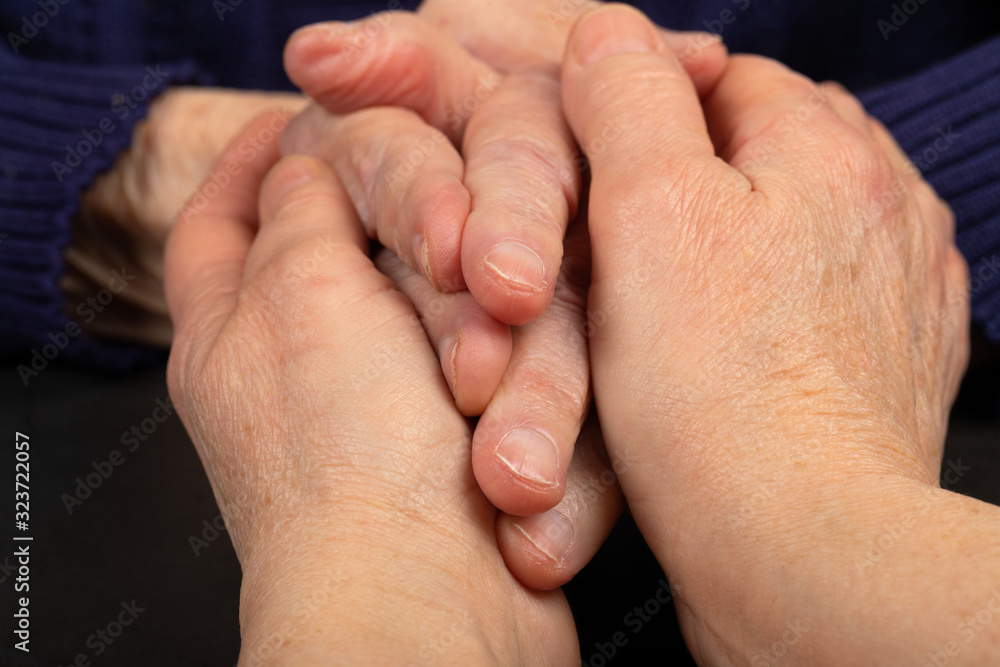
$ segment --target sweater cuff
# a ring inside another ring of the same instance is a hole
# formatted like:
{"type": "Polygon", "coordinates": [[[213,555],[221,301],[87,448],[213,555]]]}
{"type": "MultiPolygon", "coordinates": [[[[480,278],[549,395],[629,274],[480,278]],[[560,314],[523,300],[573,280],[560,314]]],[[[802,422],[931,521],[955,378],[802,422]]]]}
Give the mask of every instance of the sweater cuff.
{"type": "MultiPolygon", "coordinates": [[[[94,338],[82,333],[66,311],[66,297],[60,285],[66,270],[63,255],[72,239],[72,223],[80,208],[80,196],[100,173],[110,170],[119,154],[130,145],[134,127],[146,116],[151,102],[170,85],[201,81],[193,61],[147,66],[85,67],[35,61],[6,54],[0,56],[0,191],[0,357],[31,354],[19,370],[26,385],[56,357],[109,370],[122,370],[163,357],[163,350],[94,338]]],[[[96,295],[105,304],[110,292],[96,295]]]]}
{"type": "Polygon", "coordinates": [[[861,100],[871,114],[884,123],[926,179],[952,208],[956,217],[956,243],[970,265],[970,290],[973,321],[982,325],[991,340],[1000,343],[1000,38],[994,38],[950,60],[916,75],[861,95],[861,100]]]}

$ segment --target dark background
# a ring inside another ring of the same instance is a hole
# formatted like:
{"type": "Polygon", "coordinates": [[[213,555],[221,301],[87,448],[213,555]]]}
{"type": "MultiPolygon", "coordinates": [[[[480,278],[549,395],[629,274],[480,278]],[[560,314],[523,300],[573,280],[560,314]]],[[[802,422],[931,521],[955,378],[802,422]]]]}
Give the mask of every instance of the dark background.
{"type": "MultiPolygon", "coordinates": [[[[157,399],[167,399],[163,366],[125,376],[110,376],[53,364],[24,388],[14,365],[0,366],[0,475],[13,481],[15,431],[29,435],[31,447],[31,656],[13,650],[13,578],[4,568],[14,550],[12,481],[5,481],[0,560],[1,665],[67,665],[83,652],[94,665],[235,665],[240,646],[237,616],[240,569],[225,532],[194,553],[189,538],[212,538],[204,522],[212,523],[220,515],[196,453],[175,414],[132,453],[121,442],[122,434],[152,415],[157,399]],[[116,448],[126,460],[70,515],[61,496],[74,493],[77,477],[84,478],[116,448]],[[116,619],[123,601],[145,609],[99,657],[87,638],[116,619]]],[[[692,665],[683,646],[672,607],[664,607],[638,632],[624,621],[627,614],[656,596],[663,575],[629,518],[625,516],[592,564],[566,589],[580,628],[582,655],[586,665],[692,665]],[[607,644],[618,630],[625,633],[629,643],[604,663],[596,644],[607,644]]],[[[967,378],[953,416],[945,458],[972,467],[953,489],[1000,505],[1000,362],[981,359],[967,378]]]]}

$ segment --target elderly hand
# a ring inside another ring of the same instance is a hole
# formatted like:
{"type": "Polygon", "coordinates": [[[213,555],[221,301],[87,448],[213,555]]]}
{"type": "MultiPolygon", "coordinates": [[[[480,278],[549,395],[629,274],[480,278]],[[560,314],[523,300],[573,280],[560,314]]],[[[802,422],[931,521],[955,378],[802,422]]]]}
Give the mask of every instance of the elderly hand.
{"type": "Polygon", "coordinates": [[[300,95],[205,88],[173,87],[163,92],[150,106],[149,115],[134,128],[131,144],[108,173],[101,174],[81,197],[81,209],[74,222],[74,241],[66,251],[67,271],[63,287],[69,303],[74,305],[107,283],[109,273],[124,266],[134,277],[114,308],[90,323],[81,323],[88,332],[99,336],[164,346],[170,345],[172,331],[163,294],[163,251],[168,233],[186,201],[193,195],[217,159],[247,122],[268,111],[283,114],[282,124],[305,106],[306,100],[300,95]]]}
{"type": "MultiPolygon", "coordinates": [[[[510,38],[507,50],[492,49],[485,63],[445,33],[471,34],[492,21],[493,8],[442,19],[451,10],[429,2],[420,9],[425,19],[403,13],[383,13],[358,24],[321,24],[294,34],[285,53],[289,75],[319,104],[294,121],[285,137],[285,153],[306,153],[324,159],[337,169],[371,237],[379,239],[403,261],[408,279],[402,286],[422,315],[433,307],[447,314],[438,327],[425,324],[459,408],[466,414],[482,414],[473,440],[473,468],[488,499],[511,515],[549,514],[529,520],[528,546],[546,541],[538,562],[549,568],[552,545],[582,538],[596,545],[603,541],[620,504],[617,493],[602,495],[601,525],[576,523],[589,512],[567,511],[574,499],[562,503],[576,439],[589,408],[589,386],[584,309],[589,270],[589,250],[584,236],[564,246],[563,238],[581,193],[581,164],[561,109],[557,67],[570,22],[563,9],[558,22],[530,10],[500,13],[522,17],[546,35],[547,51],[517,39],[526,27],[518,21],[505,21],[499,32],[510,38]],[[494,319],[516,324],[512,344],[505,343],[494,319]],[[342,116],[329,114],[384,104],[398,105],[412,110],[374,108],[342,116]],[[436,293],[460,290],[454,299],[436,293]],[[447,140],[460,144],[461,154],[447,140]]],[[[723,66],[726,51],[712,35],[663,33],[688,54],[687,67],[707,92],[723,66]]],[[[547,584],[563,583],[575,570],[556,558],[561,575],[547,584]]]]}
{"type": "MultiPolygon", "coordinates": [[[[450,664],[572,664],[580,660],[572,618],[562,593],[532,593],[510,575],[497,547],[496,513],[474,480],[469,459],[471,428],[454,404],[413,305],[369,259],[367,240],[350,200],[334,174],[318,160],[302,157],[285,158],[263,181],[266,170],[278,157],[277,143],[271,142],[205,207],[178,221],[167,250],[167,297],[177,330],[168,370],[170,393],[205,465],[243,569],[241,665],[268,664],[328,664],[332,655],[345,664],[408,664],[443,659],[450,664]]],[[[595,428],[579,446],[581,475],[597,477],[606,466],[598,454],[595,428]]],[[[244,139],[262,136],[267,117],[247,128],[244,139]]],[[[378,261],[390,275],[401,271],[397,261],[385,255],[378,261]]],[[[235,145],[220,163],[241,158],[235,145]]]]}
{"type": "Polygon", "coordinates": [[[953,244],[953,217],[885,131],[837,86],[819,86],[765,58],[734,56],[702,108],[692,83],[653,26],[634,10],[611,5],[584,17],[574,30],[562,73],[564,103],[573,131],[586,150],[609,122],[621,123],[624,132],[603,151],[588,151],[593,171],[589,216],[594,261],[589,309],[610,315],[590,336],[595,399],[609,453],[628,446],[640,462],[619,475],[630,509],[674,585],[684,632],[699,664],[773,664],[779,660],[809,665],[916,664],[943,654],[950,664],[994,664],[1000,643],[1000,625],[979,626],[970,643],[968,618],[987,606],[1000,579],[997,542],[1000,509],[940,490],[938,480],[947,417],[968,357],[966,265],[953,244]],[[872,544],[887,550],[871,561],[872,544]]]}

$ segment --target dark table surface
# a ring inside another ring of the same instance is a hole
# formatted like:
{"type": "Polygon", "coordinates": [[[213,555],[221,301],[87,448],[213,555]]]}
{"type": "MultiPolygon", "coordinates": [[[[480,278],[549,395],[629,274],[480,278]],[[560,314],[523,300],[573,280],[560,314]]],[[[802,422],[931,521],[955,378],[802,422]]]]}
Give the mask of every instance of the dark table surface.
{"type": "MultiPolygon", "coordinates": [[[[159,424],[158,402],[168,399],[162,365],[126,376],[109,376],[54,364],[24,387],[13,365],[0,366],[0,437],[4,442],[0,465],[4,480],[14,480],[15,432],[30,437],[30,526],[24,533],[13,526],[13,481],[5,482],[4,529],[0,551],[0,613],[3,642],[0,652],[1,665],[235,665],[239,651],[238,604],[240,570],[228,537],[222,530],[218,509],[194,449],[175,414],[159,424]],[[14,549],[30,543],[30,655],[14,650],[13,620],[17,566],[14,549]],[[31,535],[32,542],[13,542],[12,535],[31,535]],[[129,434],[136,426],[144,441],[129,434]]],[[[566,590],[578,621],[584,666],[692,664],[681,641],[673,608],[656,602],[663,574],[626,515],[596,558],[566,590]],[[625,646],[616,648],[610,643],[615,633],[624,632],[625,646]],[[638,622],[635,607],[645,608],[647,621],[638,622]]],[[[967,468],[951,489],[1000,505],[1000,364],[994,360],[969,374],[953,414],[945,458],[967,468]]]]}

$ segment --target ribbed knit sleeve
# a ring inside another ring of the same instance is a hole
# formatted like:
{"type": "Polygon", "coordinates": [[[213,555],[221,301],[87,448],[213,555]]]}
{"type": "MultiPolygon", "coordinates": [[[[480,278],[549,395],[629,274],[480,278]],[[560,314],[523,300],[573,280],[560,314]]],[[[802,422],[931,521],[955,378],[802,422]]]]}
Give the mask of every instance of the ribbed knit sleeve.
{"type": "Polygon", "coordinates": [[[1000,343],[1000,38],[995,38],[946,62],[913,76],[860,95],[869,112],[883,121],[925,177],[954,210],[957,224],[957,244],[969,263],[973,321],[982,325],[991,339],[1000,343]]]}
{"type": "Polygon", "coordinates": [[[129,145],[135,125],[146,115],[151,100],[171,84],[197,81],[196,67],[190,62],[145,66],[81,66],[35,61],[0,50],[0,357],[29,353],[37,370],[55,356],[111,370],[127,368],[163,353],[148,348],[90,338],[71,323],[60,281],[65,272],[63,253],[71,240],[72,221],[79,208],[80,194],[93,183],[97,175],[111,168],[118,154],[129,145]]]}

